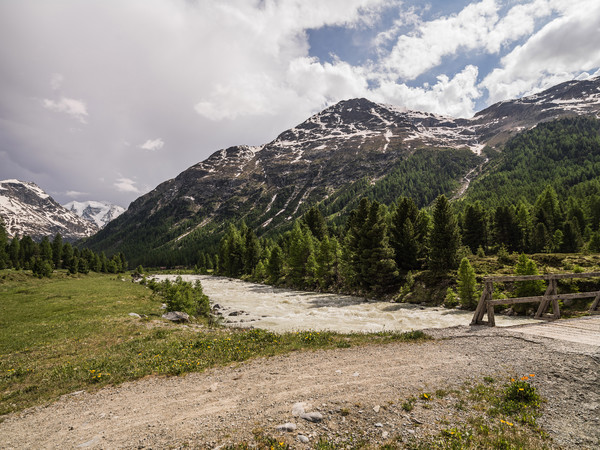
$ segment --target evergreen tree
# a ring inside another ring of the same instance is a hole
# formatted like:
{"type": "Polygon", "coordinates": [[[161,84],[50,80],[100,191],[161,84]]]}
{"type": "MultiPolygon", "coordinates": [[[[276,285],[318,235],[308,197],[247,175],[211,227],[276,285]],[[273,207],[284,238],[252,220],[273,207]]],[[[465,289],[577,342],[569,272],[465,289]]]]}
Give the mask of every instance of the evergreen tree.
{"type": "Polygon", "coordinates": [[[311,207],[303,216],[302,221],[307,225],[311,232],[314,237],[320,241],[324,239],[324,237],[328,235],[327,228],[324,217],[319,209],[315,207],[311,207]]]}
{"type": "Polygon", "coordinates": [[[314,280],[316,273],[316,262],[314,254],[314,247],[312,234],[308,229],[304,230],[299,221],[296,221],[290,235],[289,252],[287,260],[288,270],[288,275],[287,280],[293,285],[301,288],[310,286],[314,280]]]}
{"type": "Polygon", "coordinates": [[[9,246],[8,254],[12,267],[17,270],[21,268],[20,251],[20,241],[17,235],[12,240],[9,246]]]}
{"type": "Polygon", "coordinates": [[[8,245],[8,236],[3,222],[0,217],[0,270],[6,268],[9,264],[9,256],[7,251],[8,245]]]}
{"type": "Polygon", "coordinates": [[[62,268],[63,244],[62,236],[57,232],[52,242],[52,251],[54,267],[58,269],[62,268]]]}
{"type": "Polygon", "coordinates": [[[268,277],[270,283],[277,284],[283,274],[283,254],[281,249],[277,244],[271,250],[266,269],[266,273],[268,277]]]}
{"type": "Polygon", "coordinates": [[[577,222],[577,218],[573,215],[572,219],[565,222],[562,233],[563,235],[562,244],[560,247],[561,251],[568,253],[578,252],[581,248],[583,244],[583,237],[582,239],[580,228],[577,222]]]}
{"type": "Polygon", "coordinates": [[[371,206],[370,201],[366,198],[362,198],[357,209],[352,211],[348,217],[345,244],[342,254],[343,260],[343,274],[345,283],[349,288],[358,287],[361,283],[360,279],[361,269],[361,242],[364,238],[366,230],[365,224],[367,220],[371,206]]]}
{"type": "Polygon", "coordinates": [[[253,230],[247,228],[245,234],[244,238],[245,242],[244,247],[244,273],[248,274],[252,274],[255,268],[259,261],[261,251],[259,242],[253,230]]]}
{"type": "Polygon", "coordinates": [[[456,217],[450,209],[449,203],[447,199],[444,195],[440,195],[436,200],[434,205],[433,220],[433,226],[430,238],[430,245],[429,268],[434,271],[443,272],[457,268],[458,263],[457,259],[458,250],[460,246],[460,236],[456,217]]]}
{"type": "Polygon", "coordinates": [[[425,241],[427,234],[427,228],[423,233],[423,222],[424,215],[420,214],[415,203],[409,198],[403,197],[399,199],[398,204],[391,218],[390,237],[390,244],[394,250],[397,267],[407,271],[421,268],[419,260],[423,255],[425,247],[425,241]]]}
{"type": "Polygon", "coordinates": [[[480,202],[467,205],[463,219],[463,225],[462,242],[475,254],[479,247],[486,248],[487,246],[487,224],[486,215],[480,202]]]}
{"type": "Polygon", "coordinates": [[[557,195],[554,189],[549,185],[538,197],[534,209],[534,215],[536,224],[543,223],[550,236],[553,235],[554,231],[560,227],[562,223],[562,215],[557,195]]]}
{"type": "Polygon", "coordinates": [[[519,202],[515,212],[517,225],[518,228],[519,240],[517,247],[517,251],[523,252],[529,250],[530,246],[530,239],[532,232],[532,227],[530,214],[529,209],[523,202],[519,202]]]}
{"type": "Polygon", "coordinates": [[[68,268],[72,266],[72,260],[74,256],[73,248],[71,244],[67,242],[63,245],[62,254],[62,267],[64,268],[68,268]]]}
{"type": "MultiPolygon", "coordinates": [[[[529,281],[521,281],[515,282],[515,291],[514,293],[515,297],[522,297],[537,296],[542,294],[544,290],[544,284],[543,280],[533,280],[529,281]]],[[[525,254],[521,254],[515,267],[515,275],[538,275],[539,273],[535,261],[528,258],[525,254]]],[[[525,304],[517,304],[513,305],[513,309],[518,312],[521,313],[525,312],[532,304],[530,302],[525,304]]]]}
{"type": "Polygon", "coordinates": [[[53,262],[53,256],[52,247],[48,237],[44,237],[40,243],[39,246],[40,257],[44,260],[46,261],[53,262]]]}
{"type": "Polygon", "coordinates": [[[514,207],[510,206],[499,206],[494,213],[494,223],[493,227],[494,235],[494,241],[497,246],[505,245],[511,251],[516,250],[521,242],[519,226],[516,219],[514,207]]]}
{"type": "Polygon", "coordinates": [[[232,223],[229,227],[227,232],[221,241],[219,248],[219,258],[220,264],[219,269],[221,269],[223,274],[233,277],[240,276],[244,271],[244,262],[245,250],[244,241],[240,232],[232,223]]]}
{"type": "Polygon", "coordinates": [[[461,261],[458,272],[458,293],[460,298],[460,302],[462,306],[473,310],[477,305],[476,290],[476,279],[475,272],[468,259],[464,257],[461,261]]]}
{"type": "Polygon", "coordinates": [[[531,240],[531,246],[534,252],[544,252],[548,251],[552,246],[552,239],[548,232],[546,227],[543,222],[538,223],[534,229],[531,240]]]}
{"type": "Polygon", "coordinates": [[[399,278],[396,264],[394,258],[394,251],[389,244],[389,239],[387,233],[387,226],[385,216],[385,208],[377,202],[373,202],[370,207],[368,217],[363,227],[362,236],[359,244],[360,264],[360,268],[358,282],[359,286],[366,291],[372,291],[376,293],[383,293],[389,290],[398,284],[399,278]]]}
{"type": "Polygon", "coordinates": [[[51,277],[53,271],[52,266],[50,261],[36,256],[32,265],[32,271],[33,275],[39,278],[47,277],[51,277]]]}
{"type": "Polygon", "coordinates": [[[329,237],[325,236],[319,245],[318,253],[316,258],[317,266],[317,279],[321,289],[327,289],[330,287],[339,283],[340,275],[339,273],[340,269],[339,265],[340,261],[340,253],[339,244],[335,236],[329,237]]]}

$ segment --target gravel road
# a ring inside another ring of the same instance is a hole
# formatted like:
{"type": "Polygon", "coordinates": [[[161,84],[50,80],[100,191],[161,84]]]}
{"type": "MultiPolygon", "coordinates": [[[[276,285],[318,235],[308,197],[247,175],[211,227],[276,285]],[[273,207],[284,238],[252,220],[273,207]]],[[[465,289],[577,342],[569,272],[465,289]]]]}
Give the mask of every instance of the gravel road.
{"type": "Polygon", "coordinates": [[[252,430],[261,429],[274,436],[280,436],[296,448],[311,448],[319,436],[326,435],[332,440],[363,439],[375,443],[399,436],[408,439],[438,432],[441,428],[460,421],[462,412],[450,407],[451,400],[436,403],[429,409],[419,408],[407,413],[400,406],[404,400],[420,393],[452,388],[468,381],[481,382],[483,376],[499,377],[535,373],[534,383],[547,401],[543,406],[543,416],[538,421],[559,448],[597,448],[600,444],[600,347],[513,332],[507,329],[480,327],[456,327],[429,331],[437,339],[420,343],[399,343],[322,351],[297,352],[284,356],[262,359],[182,377],[152,377],[92,393],[81,392],[67,395],[49,406],[33,408],[7,418],[0,426],[0,448],[175,448],[185,445],[195,448],[212,448],[229,443],[252,439],[252,430]],[[314,423],[294,414],[300,411],[321,413],[322,421],[314,423]],[[278,431],[275,427],[291,422],[293,431],[278,431]],[[447,425],[439,423],[442,416],[447,425]]]}

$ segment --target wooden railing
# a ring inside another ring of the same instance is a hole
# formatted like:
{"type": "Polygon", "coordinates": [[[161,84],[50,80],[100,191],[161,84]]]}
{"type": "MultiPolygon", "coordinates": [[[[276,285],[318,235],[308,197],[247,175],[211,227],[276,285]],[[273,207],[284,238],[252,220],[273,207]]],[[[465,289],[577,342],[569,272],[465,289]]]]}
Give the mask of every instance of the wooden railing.
{"type": "Polygon", "coordinates": [[[524,303],[540,303],[534,318],[544,320],[552,320],[560,318],[560,311],[558,300],[586,298],[595,298],[589,311],[590,314],[600,314],[600,291],[572,293],[566,294],[558,294],[557,289],[557,280],[562,279],[589,278],[600,277],[600,272],[592,272],[590,273],[556,274],[512,276],[496,276],[484,277],[483,282],[484,288],[479,302],[470,325],[479,325],[486,324],[490,326],[495,326],[494,306],[499,305],[504,305],[524,303]],[[494,282],[501,282],[532,281],[533,280],[549,280],[548,286],[544,295],[540,296],[512,298],[493,300],[492,297],[494,282]],[[546,314],[552,304],[552,315],[546,314]],[[487,315],[487,321],[483,320],[486,313],[487,315]]]}

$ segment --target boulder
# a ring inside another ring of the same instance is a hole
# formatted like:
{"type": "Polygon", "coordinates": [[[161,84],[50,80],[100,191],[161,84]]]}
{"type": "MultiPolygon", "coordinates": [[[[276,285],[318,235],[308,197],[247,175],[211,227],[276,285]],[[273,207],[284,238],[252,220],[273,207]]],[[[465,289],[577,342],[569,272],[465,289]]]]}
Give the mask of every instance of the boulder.
{"type": "Polygon", "coordinates": [[[166,313],[162,315],[162,318],[174,322],[181,323],[185,322],[189,322],[189,315],[186,313],[178,311],[172,311],[166,313]]]}

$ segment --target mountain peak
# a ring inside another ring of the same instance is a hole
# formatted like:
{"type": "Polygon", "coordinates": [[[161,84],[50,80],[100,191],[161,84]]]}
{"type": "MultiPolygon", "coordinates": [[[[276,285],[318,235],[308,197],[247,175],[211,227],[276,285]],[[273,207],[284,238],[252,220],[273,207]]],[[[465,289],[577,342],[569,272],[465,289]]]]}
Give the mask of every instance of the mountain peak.
{"type": "Polygon", "coordinates": [[[82,202],[72,201],[63,206],[80,217],[96,225],[97,227],[102,228],[125,211],[123,207],[102,201],[86,201],[82,202]]]}
{"type": "Polygon", "coordinates": [[[4,222],[8,236],[12,238],[18,235],[22,236],[27,235],[37,240],[60,232],[65,240],[72,241],[92,235],[97,231],[97,227],[82,219],[55,202],[50,196],[34,183],[12,179],[0,181],[0,216],[4,222]]]}

